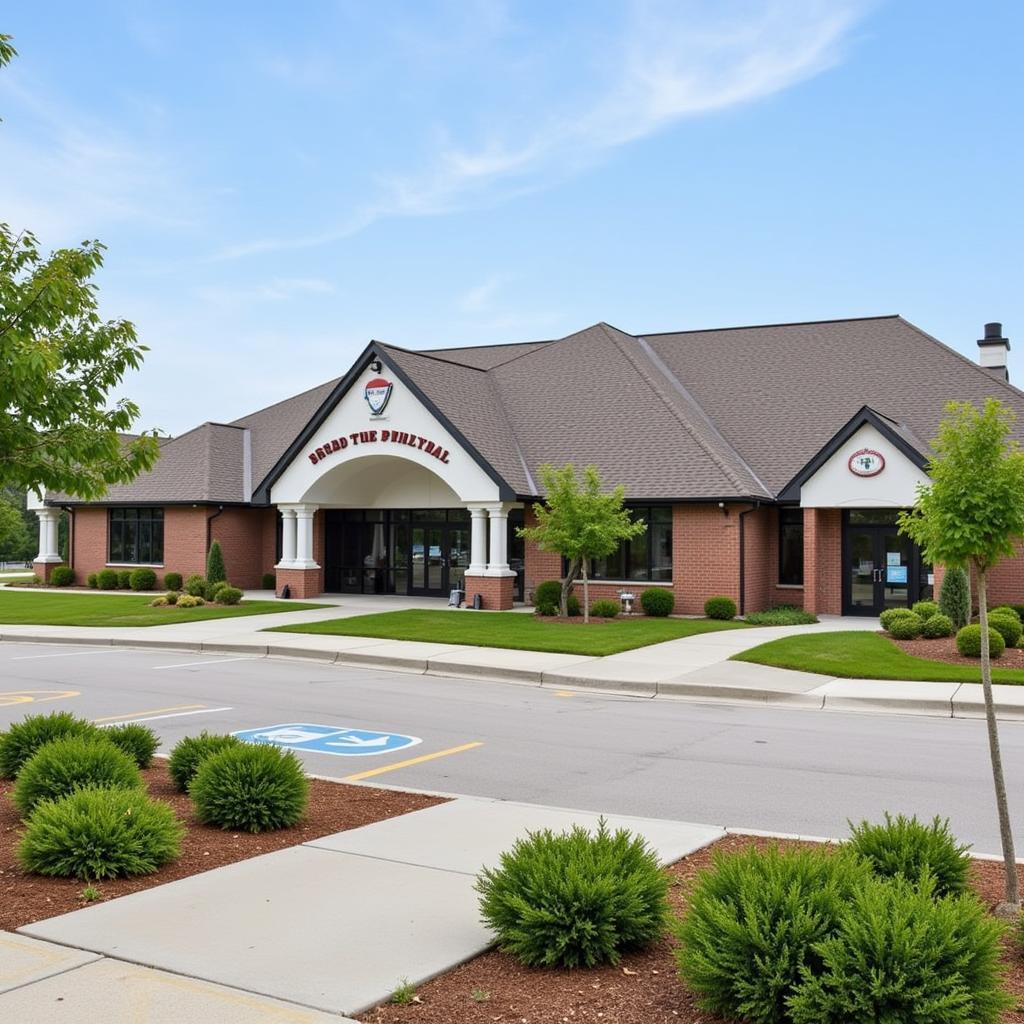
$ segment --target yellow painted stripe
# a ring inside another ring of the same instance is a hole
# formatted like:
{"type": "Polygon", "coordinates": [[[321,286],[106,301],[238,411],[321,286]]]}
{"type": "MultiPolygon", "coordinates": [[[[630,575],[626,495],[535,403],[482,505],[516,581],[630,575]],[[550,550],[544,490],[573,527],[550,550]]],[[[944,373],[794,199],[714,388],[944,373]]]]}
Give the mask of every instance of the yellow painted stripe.
{"type": "Polygon", "coordinates": [[[195,704],[152,709],[93,719],[92,721],[97,724],[112,721],[124,721],[129,719],[167,712],[201,709],[204,709],[207,705],[195,704]]]}
{"type": "Polygon", "coordinates": [[[358,773],[346,777],[341,781],[353,782],[362,780],[389,772],[472,749],[484,745],[480,740],[409,759],[399,762],[358,773]]]}
{"type": "Polygon", "coordinates": [[[80,696],[80,691],[68,690],[64,691],[50,690],[25,690],[0,693],[0,707],[26,703],[52,701],[80,696]]]}

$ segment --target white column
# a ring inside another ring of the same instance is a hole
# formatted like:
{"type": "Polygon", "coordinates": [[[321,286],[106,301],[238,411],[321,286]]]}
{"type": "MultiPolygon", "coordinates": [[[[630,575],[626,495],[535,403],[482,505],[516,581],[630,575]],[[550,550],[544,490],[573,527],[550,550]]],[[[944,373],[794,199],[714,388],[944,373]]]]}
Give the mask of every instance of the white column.
{"type": "Polygon", "coordinates": [[[487,568],[487,531],[488,511],[487,507],[470,507],[471,523],[471,541],[470,564],[467,571],[468,574],[484,574],[487,568]]]}
{"type": "Polygon", "coordinates": [[[507,559],[507,536],[508,508],[502,504],[487,507],[490,529],[490,551],[486,574],[490,576],[506,576],[512,574],[507,559]]]}
{"type": "Polygon", "coordinates": [[[35,510],[39,521],[39,552],[35,560],[36,562],[51,563],[60,563],[61,559],[58,550],[58,532],[59,510],[54,508],[44,508],[35,510]]]}
{"type": "Polygon", "coordinates": [[[317,509],[317,505],[301,505],[295,507],[296,521],[296,556],[292,567],[299,569],[313,569],[320,567],[313,557],[313,518],[317,509]]]}
{"type": "Polygon", "coordinates": [[[294,508],[281,508],[280,513],[282,517],[282,552],[280,561],[274,568],[293,568],[295,563],[297,542],[296,533],[296,513],[294,508]]]}

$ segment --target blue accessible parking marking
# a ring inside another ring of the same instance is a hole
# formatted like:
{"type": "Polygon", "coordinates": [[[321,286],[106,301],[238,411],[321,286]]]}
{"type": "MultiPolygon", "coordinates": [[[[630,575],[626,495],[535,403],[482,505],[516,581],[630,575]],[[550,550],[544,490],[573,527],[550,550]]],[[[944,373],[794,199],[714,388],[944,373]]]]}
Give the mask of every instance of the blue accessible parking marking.
{"type": "Polygon", "coordinates": [[[363,756],[395,752],[421,743],[421,738],[401,734],[371,731],[306,723],[289,723],[239,731],[232,734],[245,742],[269,744],[284,748],[343,756],[363,756]]]}

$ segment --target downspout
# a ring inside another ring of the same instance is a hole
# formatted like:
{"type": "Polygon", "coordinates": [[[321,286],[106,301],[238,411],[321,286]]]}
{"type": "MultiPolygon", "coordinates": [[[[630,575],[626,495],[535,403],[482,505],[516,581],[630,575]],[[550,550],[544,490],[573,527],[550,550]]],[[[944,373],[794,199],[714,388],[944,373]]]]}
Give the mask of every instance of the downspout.
{"type": "Polygon", "coordinates": [[[207,517],[206,526],[206,554],[208,555],[211,546],[212,536],[212,522],[222,514],[224,510],[224,506],[220,505],[217,512],[207,517]]]}
{"type": "Polygon", "coordinates": [[[758,510],[761,503],[756,500],[752,507],[745,510],[739,514],[739,598],[739,615],[743,616],[746,610],[745,589],[745,517],[753,512],[758,510]]]}
{"type": "Polygon", "coordinates": [[[64,506],[63,509],[68,515],[68,555],[67,564],[73,571],[75,562],[74,547],[74,537],[75,509],[71,506],[64,506]]]}

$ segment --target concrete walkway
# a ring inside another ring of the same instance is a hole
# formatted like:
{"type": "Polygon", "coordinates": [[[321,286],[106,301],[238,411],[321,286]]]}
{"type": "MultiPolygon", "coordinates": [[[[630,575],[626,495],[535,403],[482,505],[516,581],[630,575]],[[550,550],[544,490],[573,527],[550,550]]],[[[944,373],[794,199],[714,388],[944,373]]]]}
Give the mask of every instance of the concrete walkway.
{"type": "MultiPolygon", "coordinates": [[[[321,1016],[271,1017],[270,1012],[289,1002],[308,1012],[358,1014],[387,999],[403,979],[417,985],[487,949],[493,938],[480,921],[474,879],[482,866],[497,865],[501,853],[529,831],[545,828],[560,831],[578,823],[593,830],[599,819],[594,813],[472,798],[461,799],[217,869],[25,927],[21,935],[59,945],[38,947],[42,957],[52,954],[52,962],[19,968],[23,986],[0,998],[0,1020],[101,1020],[106,1024],[128,1024],[128,1020],[164,1021],[157,1017],[135,1018],[111,1013],[89,1014],[96,988],[124,976],[140,986],[162,991],[171,977],[182,985],[167,998],[214,1001],[228,992],[253,1000],[263,1014],[236,1019],[320,1022],[321,1016]],[[42,1014],[60,992],[65,1016],[42,1014]],[[81,988],[73,979],[84,971],[81,988]]],[[[646,837],[666,864],[723,837],[723,828],[660,820],[608,815],[609,827],[625,827],[646,837]]],[[[235,1020],[227,1012],[166,1020],[235,1020]]]]}

